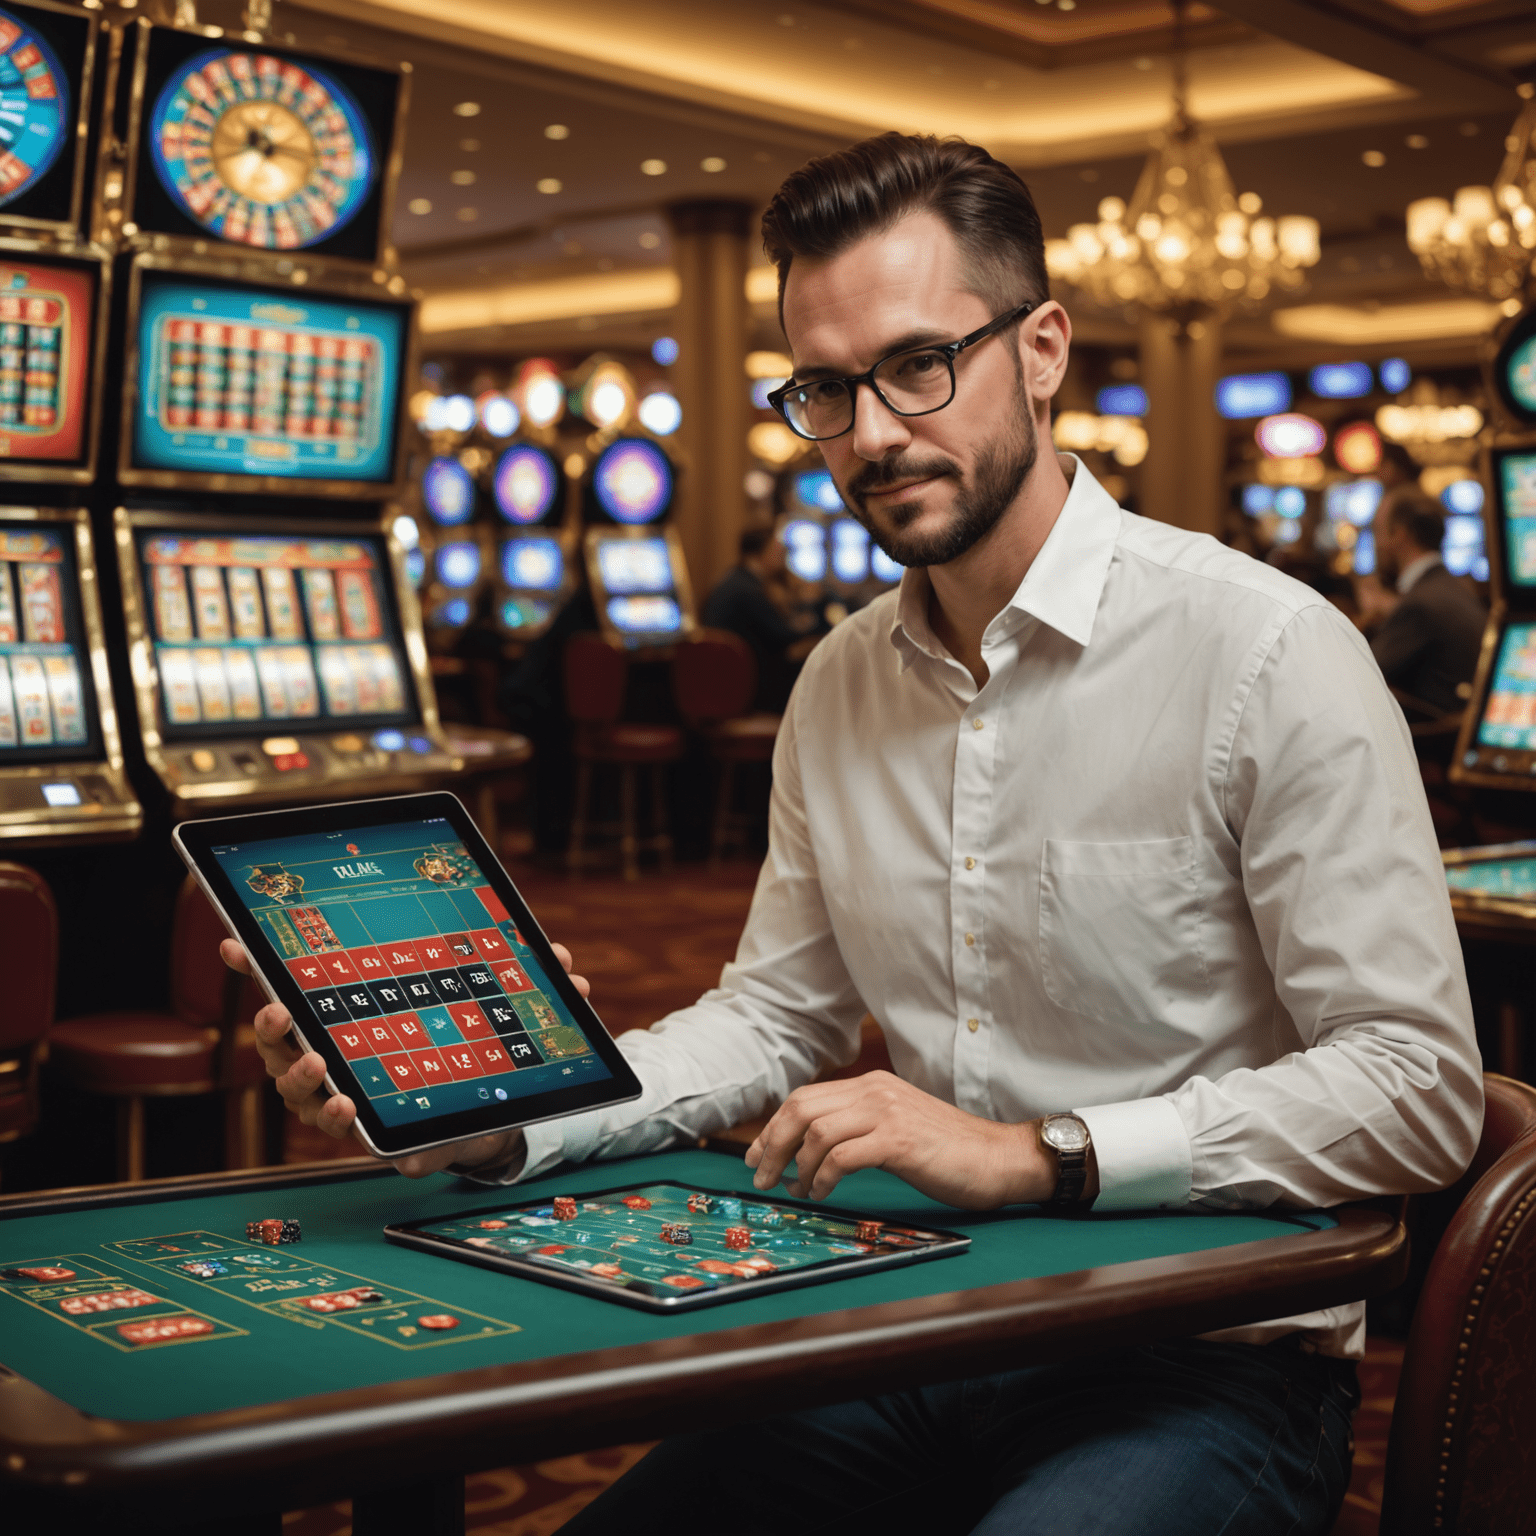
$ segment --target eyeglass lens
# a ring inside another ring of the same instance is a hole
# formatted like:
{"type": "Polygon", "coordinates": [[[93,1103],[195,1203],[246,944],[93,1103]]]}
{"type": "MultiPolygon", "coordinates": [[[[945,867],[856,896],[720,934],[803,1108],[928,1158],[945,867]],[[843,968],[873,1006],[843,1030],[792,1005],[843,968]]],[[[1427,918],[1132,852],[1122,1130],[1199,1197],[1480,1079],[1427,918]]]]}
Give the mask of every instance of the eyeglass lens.
{"type": "MultiPolygon", "coordinates": [[[[874,372],[874,382],[881,397],[894,413],[917,416],[944,407],[954,397],[954,374],[947,355],[937,350],[920,350],[896,355],[881,362],[874,372]]],[[[840,436],[853,422],[855,386],[843,380],[811,381],[793,390],[784,400],[785,412],[797,432],[816,439],[840,436]]]]}

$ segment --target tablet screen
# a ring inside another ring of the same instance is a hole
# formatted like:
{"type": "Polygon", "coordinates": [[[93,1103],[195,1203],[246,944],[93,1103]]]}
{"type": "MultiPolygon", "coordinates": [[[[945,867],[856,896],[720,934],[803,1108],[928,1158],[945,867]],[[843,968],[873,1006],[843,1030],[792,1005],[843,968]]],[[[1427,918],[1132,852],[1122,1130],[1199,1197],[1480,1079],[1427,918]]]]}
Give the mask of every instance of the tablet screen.
{"type": "Polygon", "coordinates": [[[252,924],[267,955],[254,957],[269,981],[280,969],[293,986],[277,985],[307,1041],[325,1056],[336,1086],[413,1145],[542,1117],[555,1105],[574,1108],[627,1096],[610,1065],[617,1055],[594,1015],[571,990],[540,934],[521,930],[529,917],[511,885],[467,824],[462,831],[452,823],[464,814],[452,796],[433,795],[199,824],[210,838],[205,851],[244,910],[243,939],[252,924]],[[458,813],[368,822],[376,807],[433,808],[446,804],[458,813]],[[502,1106],[503,1115],[478,1115],[502,1106]]]}

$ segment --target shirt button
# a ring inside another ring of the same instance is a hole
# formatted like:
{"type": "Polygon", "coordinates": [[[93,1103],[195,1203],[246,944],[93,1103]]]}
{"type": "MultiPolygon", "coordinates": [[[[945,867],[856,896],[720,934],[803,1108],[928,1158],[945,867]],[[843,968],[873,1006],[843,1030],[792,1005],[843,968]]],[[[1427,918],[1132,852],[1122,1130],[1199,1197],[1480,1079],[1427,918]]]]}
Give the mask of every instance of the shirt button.
{"type": "Polygon", "coordinates": [[[974,946],[975,942],[974,934],[967,932],[964,936],[964,941],[967,946],[974,946]]]}
{"type": "Polygon", "coordinates": [[[982,719],[977,718],[972,721],[973,729],[978,731],[984,729],[984,723],[982,719]]]}
{"type": "Polygon", "coordinates": [[[979,1027],[979,1020],[975,1017],[967,1019],[967,1027],[970,1032],[974,1033],[978,1031],[979,1027]]]}
{"type": "Polygon", "coordinates": [[[968,870],[973,870],[975,866],[976,860],[972,857],[968,856],[965,860],[965,868],[968,870]]]}

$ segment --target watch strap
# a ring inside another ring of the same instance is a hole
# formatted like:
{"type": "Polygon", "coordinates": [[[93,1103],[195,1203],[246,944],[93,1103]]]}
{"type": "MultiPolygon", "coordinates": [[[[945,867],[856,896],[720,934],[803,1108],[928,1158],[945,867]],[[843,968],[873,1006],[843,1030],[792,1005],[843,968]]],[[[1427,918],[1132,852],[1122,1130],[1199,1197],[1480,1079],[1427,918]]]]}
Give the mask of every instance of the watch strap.
{"type": "Polygon", "coordinates": [[[1071,1119],[1084,1129],[1085,1146],[1075,1149],[1062,1149],[1055,1146],[1042,1135],[1042,1143],[1055,1155],[1057,1162],[1057,1179],[1054,1191],[1045,1204],[1050,1207],[1067,1207],[1080,1205],[1087,1180],[1087,1155],[1091,1140],[1085,1124],[1076,1115],[1065,1114],[1048,1116],[1042,1123],[1042,1130],[1048,1120],[1071,1119]]]}

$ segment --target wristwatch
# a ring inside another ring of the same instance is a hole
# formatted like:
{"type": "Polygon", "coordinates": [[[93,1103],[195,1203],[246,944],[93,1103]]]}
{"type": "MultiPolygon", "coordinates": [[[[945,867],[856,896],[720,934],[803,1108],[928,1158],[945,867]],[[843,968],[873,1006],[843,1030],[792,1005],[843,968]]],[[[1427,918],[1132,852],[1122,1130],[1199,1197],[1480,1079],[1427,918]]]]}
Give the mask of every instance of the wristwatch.
{"type": "Polygon", "coordinates": [[[1087,1158],[1092,1144],[1088,1126],[1080,1117],[1070,1113],[1046,1115],[1040,1123],[1038,1134],[1041,1146],[1056,1156],[1058,1170],[1055,1190],[1046,1204],[1053,1207],[1077,1205],[1081,1200],[1087,1179],[1087,1158]]]}

